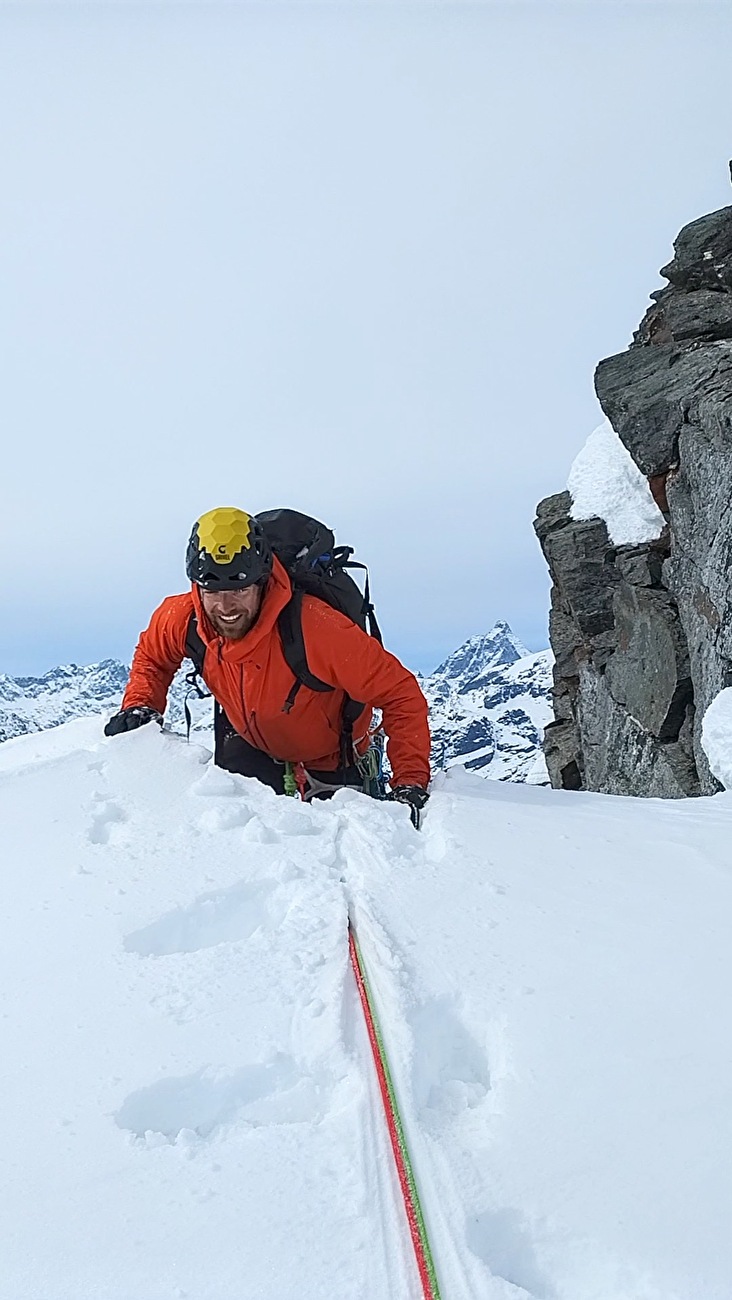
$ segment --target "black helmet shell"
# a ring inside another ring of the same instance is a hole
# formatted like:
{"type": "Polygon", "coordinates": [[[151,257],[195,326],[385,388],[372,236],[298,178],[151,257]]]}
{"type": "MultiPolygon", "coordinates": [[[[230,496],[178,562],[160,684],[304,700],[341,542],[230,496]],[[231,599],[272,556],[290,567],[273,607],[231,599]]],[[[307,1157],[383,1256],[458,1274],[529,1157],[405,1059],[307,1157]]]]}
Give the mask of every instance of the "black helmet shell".
{"type": "Polygon", "coordinates": [[[272,550],[262,527],[256,517],[234,507],[219,507],[205,513],[194,523],[187,549],[186,572],[189,580],[206,590],[234,590],[265,583],[271,574],[273,561],[272,550]]]}

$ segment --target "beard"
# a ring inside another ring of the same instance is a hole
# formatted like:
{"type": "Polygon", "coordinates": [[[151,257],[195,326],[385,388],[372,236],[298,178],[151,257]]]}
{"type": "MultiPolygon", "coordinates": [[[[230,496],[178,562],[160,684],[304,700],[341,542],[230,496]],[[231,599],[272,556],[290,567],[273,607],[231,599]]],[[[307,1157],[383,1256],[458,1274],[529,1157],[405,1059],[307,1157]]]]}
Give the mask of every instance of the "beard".
{"type": "Polygon", "coordinates": [[[235,640],[242,639],[254,624],[259,614],[259,610],[254,612],[244,611],[234,619],[228,619],[222,622],[222,616],[212,613],[207,614],[208,619],[217,634],[223,638],[235,640]]]}

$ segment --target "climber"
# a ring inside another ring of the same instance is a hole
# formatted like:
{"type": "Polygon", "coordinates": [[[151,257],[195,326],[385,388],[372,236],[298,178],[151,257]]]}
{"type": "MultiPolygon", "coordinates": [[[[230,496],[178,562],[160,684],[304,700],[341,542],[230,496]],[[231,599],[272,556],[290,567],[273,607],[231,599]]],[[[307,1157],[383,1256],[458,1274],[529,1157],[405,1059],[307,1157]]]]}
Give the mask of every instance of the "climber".
{"type": "MultiPolygon", "coordinates": [[[[305,592],[274,551],[260,519],[230,506],[209,511],[195,522],[187,549],[186,570],[192,590],[166,598],[153,614],[149,627],[140,636],[120,711],[104,726],[108,737],[154,721],[162,724],[169,686],[184,657],[192,658],[215,701],[215,763],[230,771],[257,778],[280,793],[291,792],[295,781],[303,798],[326,797],[345,785],[369,789],[369,762],[373,752],[373,708],[381,710],[392,774],[390,798],[407,804],[416,827],[428,797],[430,740],[426,701],[413,674],[348,615],[332,607],[331,578],[323,579],[317,595],[305,592]]],[[[288,516],[323,530],[317,522],[291,511],[275,511],[262,518],[288,516]]],[[[351,577],[339,576],[362,597],[351,577]]]]}

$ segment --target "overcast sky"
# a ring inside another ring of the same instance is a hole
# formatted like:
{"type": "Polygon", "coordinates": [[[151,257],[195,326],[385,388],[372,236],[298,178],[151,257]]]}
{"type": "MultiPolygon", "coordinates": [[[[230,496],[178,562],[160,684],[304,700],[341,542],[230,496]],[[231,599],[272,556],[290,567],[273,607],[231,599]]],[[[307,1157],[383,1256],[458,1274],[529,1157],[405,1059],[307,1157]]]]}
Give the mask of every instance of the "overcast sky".
{"type": "Polygon", "coordinates": [[[158,600],[185,587],[184,548],[194,517],[219,503],[257,510],[286,504],[320,515],[368,562],[388,644],[411,666],[429,669],[462,640],[505,617],[533,649],[547,644],[548,581],[531,525],[537,500],[564,487],[571,460],[601,418],[591,384],[596,361],[627,346],[682,224],[732,201],[727,165],[732,149],[732,7],[694,4],[362,6],[330,5],[0,6],[0,487],[4,538],[0,672],[35,673],[61,662],[128,656],[158,600]]]}

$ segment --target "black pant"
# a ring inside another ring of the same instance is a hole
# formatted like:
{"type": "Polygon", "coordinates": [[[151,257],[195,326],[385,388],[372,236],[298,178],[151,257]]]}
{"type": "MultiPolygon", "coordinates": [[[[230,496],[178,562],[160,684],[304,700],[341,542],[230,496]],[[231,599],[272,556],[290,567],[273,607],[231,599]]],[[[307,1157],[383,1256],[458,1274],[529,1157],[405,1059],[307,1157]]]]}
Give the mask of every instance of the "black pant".
{"type": "MultiPolygon", "coordinates": [[[[231,772],[254,778],[274,789],[279,794],[284,794],[284,782],[285,764],[252,746],[232,728],[227,719],[223,725],[219,724],[215,729],[215,749],[214,760],[216,765],[231,772]]],[[[312,779],[309,790],[306,785],[305,798],[330,798],[337,788],[348,786],[364,789],[364,779],[356,766],[327,771],[307,769],[307,775],[312,779]],[[331,787],[326,790],[318,791],[318,783],[331,787]]]]}

